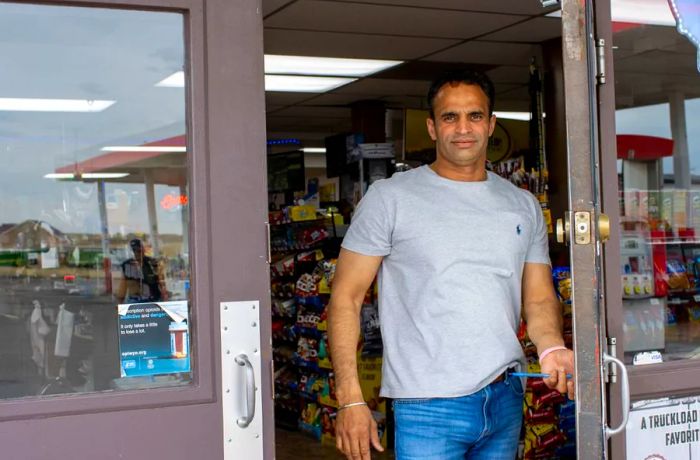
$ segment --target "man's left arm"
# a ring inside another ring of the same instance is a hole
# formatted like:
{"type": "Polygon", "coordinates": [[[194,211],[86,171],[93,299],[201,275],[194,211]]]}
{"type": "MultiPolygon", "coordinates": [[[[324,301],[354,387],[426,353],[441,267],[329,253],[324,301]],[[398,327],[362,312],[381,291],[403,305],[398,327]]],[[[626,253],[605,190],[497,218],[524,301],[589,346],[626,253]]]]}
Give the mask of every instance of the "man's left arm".
{"type": "Polygon", "coordinates": [[[568,392],[569,398],[574,399],[574,379],[567,379],[566,374],[574,375],[574,355],[573,351],[565,347],[563,335],[563,322],[561,305],[555,293],[551,275],[551,269],[548,264],[532,263],[525,263],[523,275],[522,293],[523,297],[523,315],[527,324],[528,335],[536,347],[540,359],[541,371],[551,375],[543,381],[551,388],[555,388],[563,393],[568,392]]]}

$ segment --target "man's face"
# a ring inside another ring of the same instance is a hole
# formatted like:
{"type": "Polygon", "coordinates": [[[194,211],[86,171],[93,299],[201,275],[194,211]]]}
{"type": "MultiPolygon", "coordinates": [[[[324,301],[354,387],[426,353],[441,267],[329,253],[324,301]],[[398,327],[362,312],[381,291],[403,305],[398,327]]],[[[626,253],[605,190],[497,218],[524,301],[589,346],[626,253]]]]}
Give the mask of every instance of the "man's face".
{"type": "Polygon", "coordinates": [[[141,258],[143,254],[143,249],[141,246],[137,245],[132,245],[132,250],[135,257],[136,258],[141,258]]]}
{"type": "Polygon", "coordinates": [[[482,89],[477,85],[457,84],[448,83],[440,89],[433,101],[433,111],[435,119],[427,118],[427,128],[430,136],[436,143],[437,157],[438,161],[445,161],[456,167],[477,165],[481,162],[485,163],[488,140],[495,127],[496,120],[495,116],[489,116],[489,103],[488,98],[482,89]]]}

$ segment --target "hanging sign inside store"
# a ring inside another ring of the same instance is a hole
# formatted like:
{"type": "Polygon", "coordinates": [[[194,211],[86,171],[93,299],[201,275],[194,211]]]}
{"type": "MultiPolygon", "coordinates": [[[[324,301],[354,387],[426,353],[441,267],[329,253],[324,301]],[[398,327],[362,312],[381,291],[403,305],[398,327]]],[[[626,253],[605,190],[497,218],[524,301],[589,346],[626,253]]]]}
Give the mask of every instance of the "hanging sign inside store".
{"type": "Polygon", "coordinates": [[[122,377],[127,377],[181,373],[190,371],[188,315],[187,301],[173,301],[169,302],[155,302],[118,305],[119,345],[122,377]]]}
{"type": "Polygon", "coordinates": [[[506,159],[511,152],[512,146],[511,136],[503,124],[499,121],[497,122],[493,133],[489,140],[487,154],[488,160],[494,163],[506,159]]]}
{"type": "Polygon", "coordinates": [[[643,401],[633,404],[626,430],[626,440],[627,458],[631,460],[679,460],[700,458],[700,404],[696,398],[670,399],[666,398],[661,400],[643,401]]]}

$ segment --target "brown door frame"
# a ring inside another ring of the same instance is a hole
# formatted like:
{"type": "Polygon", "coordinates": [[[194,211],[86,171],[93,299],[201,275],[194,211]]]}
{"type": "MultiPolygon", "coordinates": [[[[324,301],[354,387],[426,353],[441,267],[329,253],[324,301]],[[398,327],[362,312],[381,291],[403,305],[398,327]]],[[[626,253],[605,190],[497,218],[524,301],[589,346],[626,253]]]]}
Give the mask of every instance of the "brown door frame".
{"type": "Polygon", "coordinates": [[[268,271],[265,230],[267,217],[264,98],[261,0],[52,0],[30,1],[20,0],[13,3],[166,11],[183,14],[188,83],[187,100],[188,157],[190,195],[190,253],[193,303],[191,314],[194,327],[192,337],[193,383],[185,387],[70,395],[0,401],[0,442],[12,451],[4,453],[15,458],[66,458],[80,459],[142,458],[146,455],[156,455],[160,458],[223,458],[219,316],[219,303],[225,301],[259,300],[261,309],[262,406],[257,415],[264,418],[265,458],[274,458],[273,411],[269,368],[271,361],[268,271]]]}
{"type": "MultiPolygon", "coordinates": [[[[262,382],[258,386],[262,396],[262,406],[258,415],[263,417],[264,459],[271,459],[275,457],[271,327],[271,306],[267,227],[268,215],[263,33],[262,0],[207,0],[207,57],[209,65],[208,84],[209,133],[216,132],[217,137],[209,136],[210,169],[208,178],[210,190],[210,226],[208,230],[217,246],[211,248],[213,263],[211,283],[216,302],[211,308],[218,308],[220,302],[255,300],[260,301],[260,345],[262,382]]],[[[219,328],[218,313],[212,327],[219,328]]],[[[216,348],[215,356],[220,356],[220,349],[216,348]]],[[[216,347],[220,347],[220,340],[216,338],[216,347]]]]}
{"type": "MultiPolygon", "coordinates": [[[[609,239],[605,244],[603,254],[604,291],[603,295],[606,300],[606,309],[605,320],[608,336],[616,338],[616,355],[621,358],[624,353],[622,345],[622,290],[620,276],[620,218],[619,209],[615,125],[615,82],[612,44],[612,24],[610,0],[597,0],[595,4],[595,23],[596,37],[605,41],[604,51],[606,83],[598,86],[598,113],[601,185],[601,210],[609,217],[611,229],[609,239]]],[[[622,403],[620,389],[617,385],[608,385],[606,389],[607,401],[607,415],[611,424],[617,426],[622,420],[622,403]]],[[[625,458],[625,435],[621,434],[610,439],[609,444],[610,458],[625,458]]]]}
{"type": "Polygon", "coordinates": [[[577,459],[604,459],[605,444],[603,431],[604,421],[601,372],[603,327],[601,314],[602,302],[599,295],[598,256],[599,242],[597,224],[598,207],[597,203],[596,164],[593,160],[598,153],[595,141],[597,135],[594,78],[591,59],[591,36],[592,0],[562,0],[562,42],[564,77],[568,174],[570,224],[569,245],[573,290],[572,294],[574,346],[576,357],[576,393],[577,459]],[[576,241],[577,215],[590,220],[586,226],[589,241],[576,241]]]}

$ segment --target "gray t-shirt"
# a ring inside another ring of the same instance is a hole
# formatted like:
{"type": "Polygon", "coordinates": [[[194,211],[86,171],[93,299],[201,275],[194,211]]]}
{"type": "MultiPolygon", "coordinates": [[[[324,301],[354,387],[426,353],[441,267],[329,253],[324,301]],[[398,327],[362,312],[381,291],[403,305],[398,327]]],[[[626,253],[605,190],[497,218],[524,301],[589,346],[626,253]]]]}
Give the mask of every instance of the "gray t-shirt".
{"type": "Polygon", "coordinates": [[[342,244],[345,249],[366,255],[384,256],[378,276],[380,321],[384,345],[382,396],[393,398],[422,398],[463,396],[480,390],[511,365],[524,364],[523,352],[517,338],[521,306],[521,281],[525,262],[549,264],[547,230],[539,204],[534,196],[489,171],[487,180],[479,182],[454,181],[439,176],[428,165],[373,183],[358,207],[342,244]]]}

